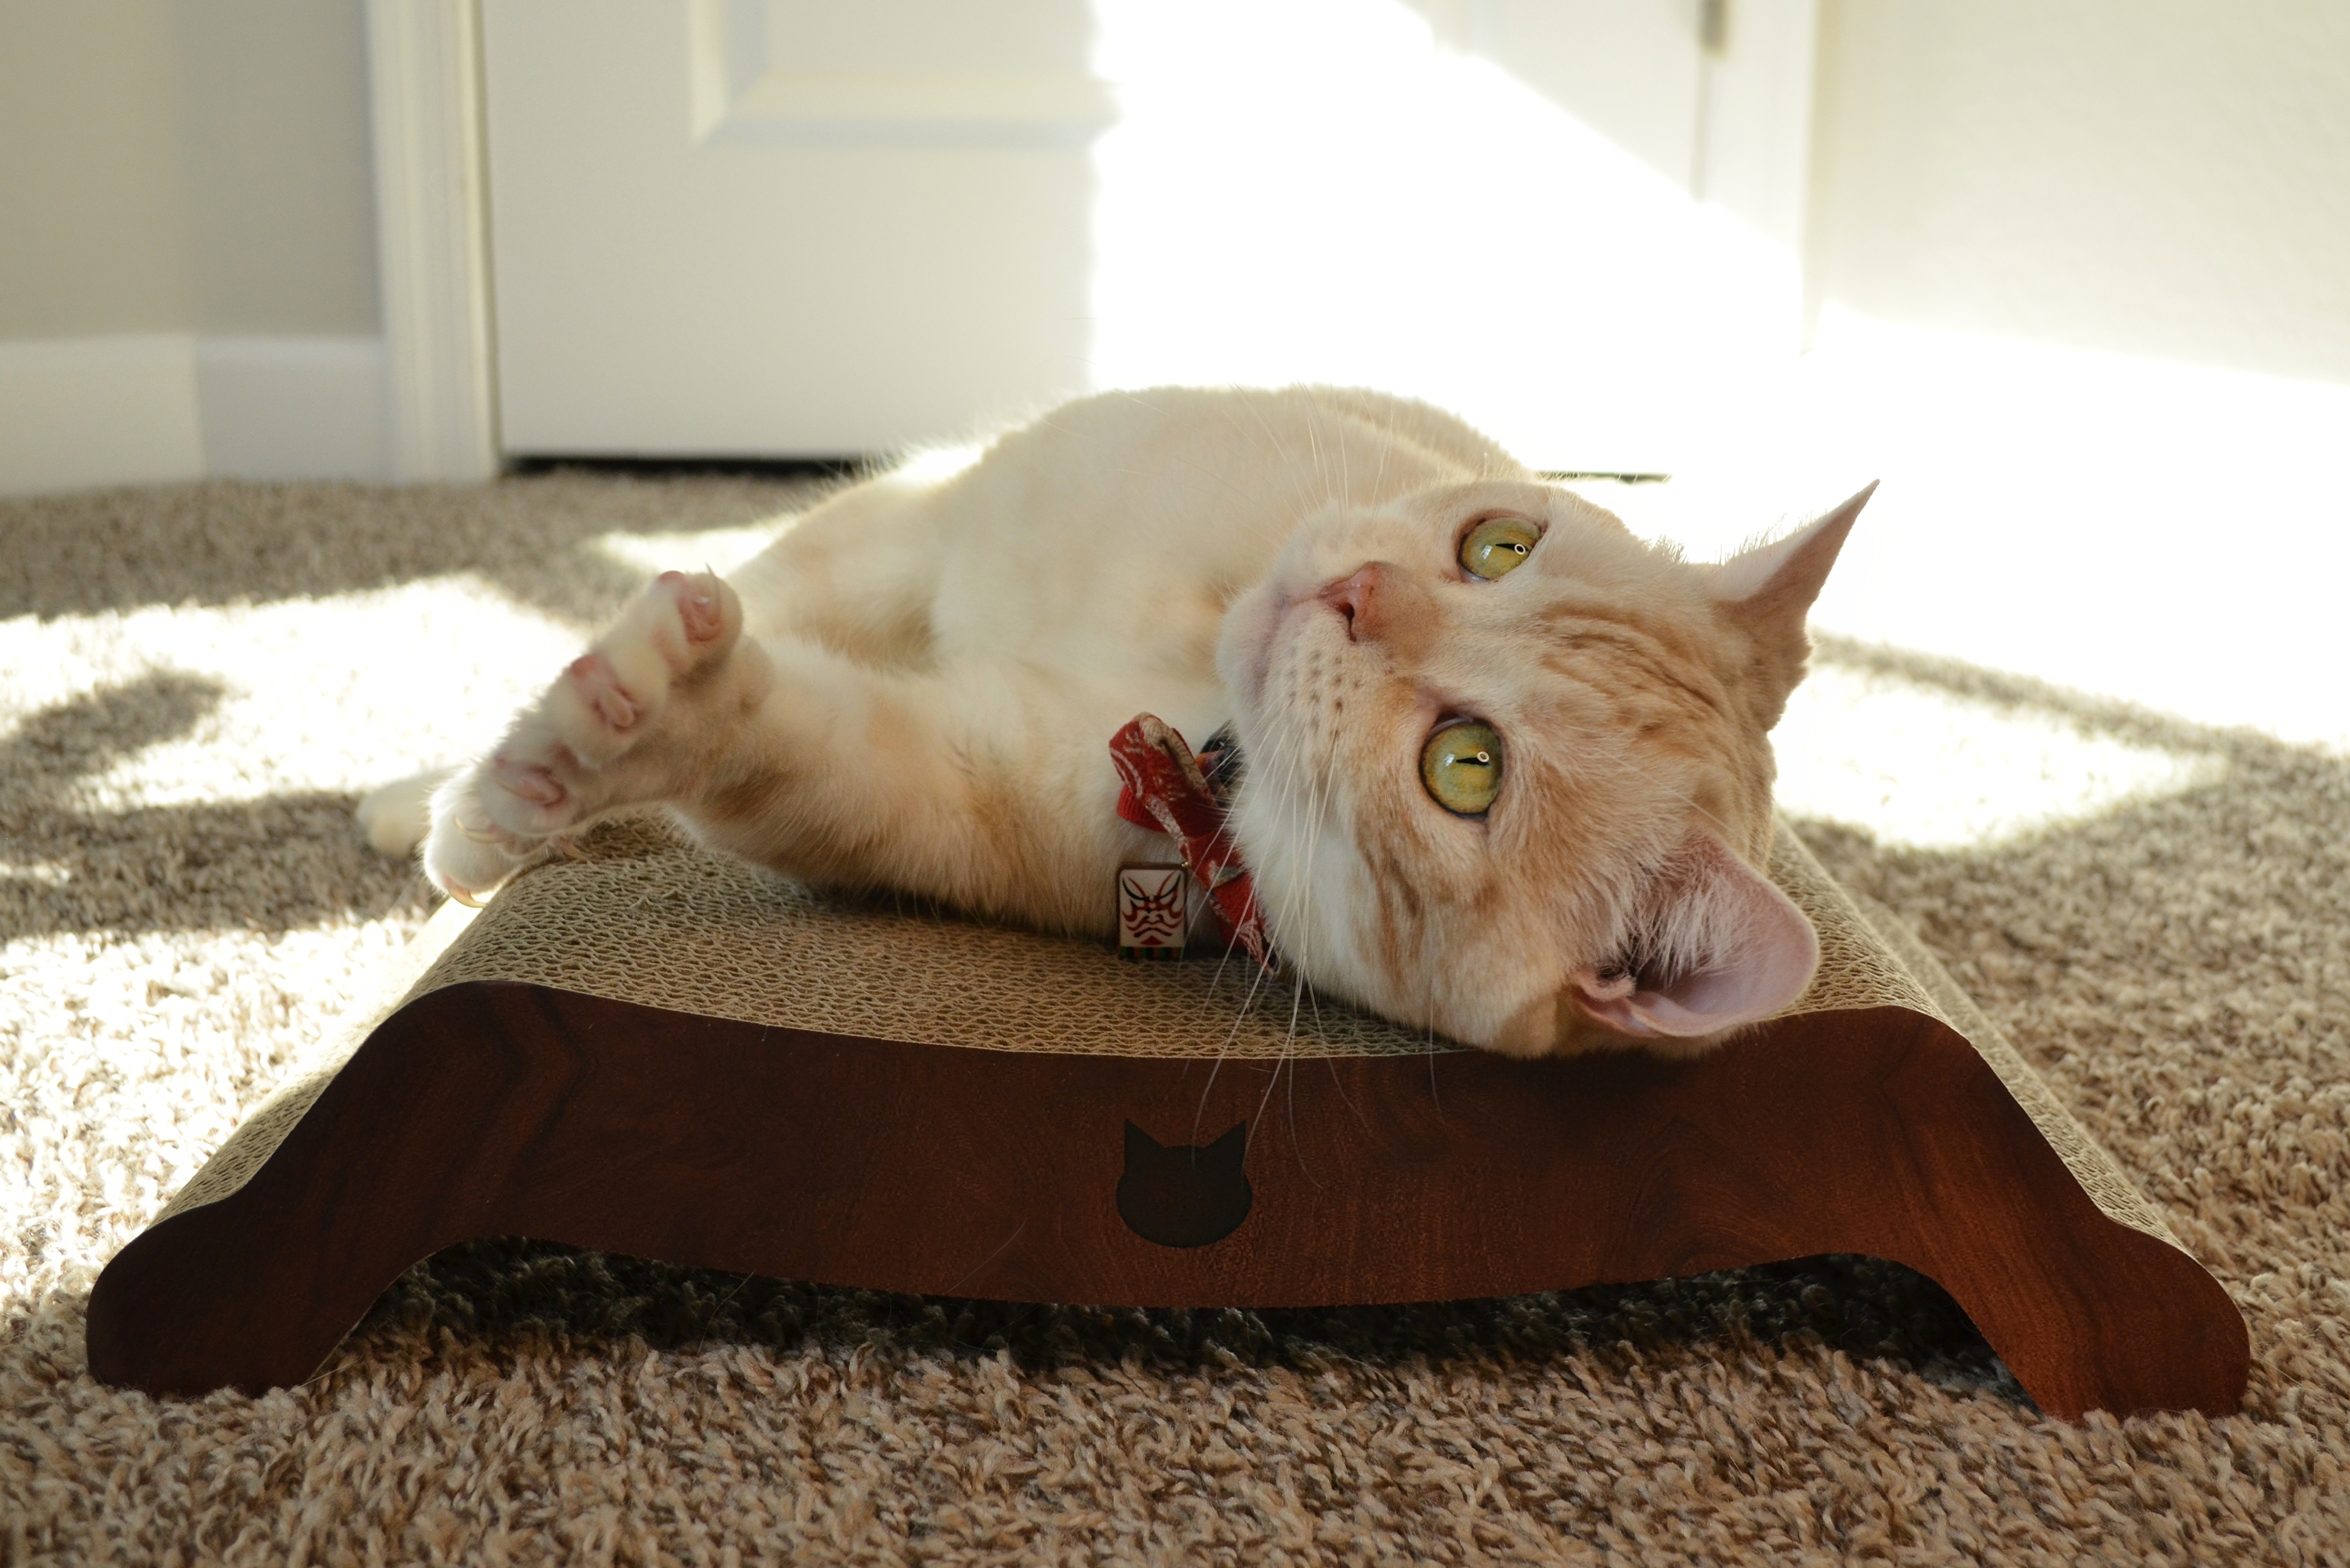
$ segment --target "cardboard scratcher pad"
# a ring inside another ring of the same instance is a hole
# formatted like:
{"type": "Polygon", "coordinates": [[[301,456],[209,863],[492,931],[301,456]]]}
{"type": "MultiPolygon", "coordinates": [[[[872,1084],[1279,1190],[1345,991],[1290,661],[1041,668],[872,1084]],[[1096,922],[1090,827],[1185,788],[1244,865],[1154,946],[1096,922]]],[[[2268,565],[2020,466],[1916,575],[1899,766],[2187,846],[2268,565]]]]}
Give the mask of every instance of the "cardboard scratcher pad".
{"type": "Polygon", "coordinates": [[[1872,1253],[1918,1269],[1952,1293],[2043,1410],[2236,1409],[2247,1377],[2248,1335],[2234,1304],[1987,1019],[1897,919],[1857,904],[1783,827],[1772,874],[1819,927],[1824,958],[1816,982],[1789,1012],[1701,1059],[1670,1064],[1634,1053],[1526,1063],[1451,1047],[1354,1011],[1261,984],[1247,962],[1123,963],[1105,947],[809,893],[638,821],[602,827],[571,857],[528,869],[468,924],[445,911],[416,950],[422,975],[257,1111],[99,1279],[88,1310],[89,1366],[102,1380],[177,1394],[302,1382],[403,1269],[447,1244],[512,1233],[729,1271],[910,1292],[1104,1304],[1277,1306],[1425,1301],[1635,1281],[1830,1252],[1872,1253]]]}

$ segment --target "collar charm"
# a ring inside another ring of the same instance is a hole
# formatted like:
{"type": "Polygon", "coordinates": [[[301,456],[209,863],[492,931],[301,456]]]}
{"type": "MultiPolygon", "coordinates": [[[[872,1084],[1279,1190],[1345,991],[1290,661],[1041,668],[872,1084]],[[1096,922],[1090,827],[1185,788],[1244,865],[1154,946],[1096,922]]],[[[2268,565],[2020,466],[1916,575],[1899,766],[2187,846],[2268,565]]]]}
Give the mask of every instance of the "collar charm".
{"type": "Polygon", "coordinates": [[[1135,826],[1166,834],[1173,839],[1192,882],[1205,892],[1227,943],[1239,945],[1264,968],[1274,965],[1251,877],[1225,825],[1231,794],[1240,778],[1242,756],[1227,728],[1210,740],[1208,750],[1195,755],[1180,733],[1152,714],[1140,714],[1119,729],[1108,745],[1121,784],[1118,805],[1119,816],[1135,826]]]}

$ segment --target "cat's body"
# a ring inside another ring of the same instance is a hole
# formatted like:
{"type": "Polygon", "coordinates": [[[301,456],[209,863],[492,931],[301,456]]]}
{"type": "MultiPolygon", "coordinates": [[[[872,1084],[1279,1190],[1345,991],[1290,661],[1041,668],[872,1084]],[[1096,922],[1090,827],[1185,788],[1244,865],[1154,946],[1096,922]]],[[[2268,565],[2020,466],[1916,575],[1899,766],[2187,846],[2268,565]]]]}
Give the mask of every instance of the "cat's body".
{"type": "Polygon", "coordinates": [[[1858,504],[1722,567],[1691,566],[1524,468],[1450,415],[1379,394],[1300,388],[1278,392],[1168,390],[1085,399],[996,441],[978,462],[940,481],[889,474],[833,495],[727,580],[666,573],[480,763],[439,790],[424,858],[432,877],[460,897],[484,893],[549,839],[617,807],[663,803],[708,844],[820,884],[896,888],[1055,931],[1107,933],[1118,864],[1164,856],[1168,841],[1120,820],[1107,740],[1139,712],[1155,712],[1196,743],[1230,722],[1249,758],[1232,815],[1276,947],[1322,990],[1470,1042],[1527,1054],[1627,1037],[1704,1042],[1786,1002],[1808,978],[1816,949],[1803,919],[1756,874],[1770,836],[1768,731],[1803,668],[1803,616],[1858,504]],[[1436,732],[1480,741],[1429,763],[1436,732]],[[1464,565],[1471,530],[1491,574],[1464,565]]]}

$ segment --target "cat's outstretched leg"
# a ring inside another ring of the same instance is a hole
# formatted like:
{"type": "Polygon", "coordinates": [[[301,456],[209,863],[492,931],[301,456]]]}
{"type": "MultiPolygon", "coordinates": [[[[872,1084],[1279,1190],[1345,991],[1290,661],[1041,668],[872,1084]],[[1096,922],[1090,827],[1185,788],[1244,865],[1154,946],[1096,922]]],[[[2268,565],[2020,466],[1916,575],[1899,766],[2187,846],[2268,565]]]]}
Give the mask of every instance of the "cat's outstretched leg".
{"type": "Polygon", "coordinates": [[[520,715],[488,759],[452,776],[433,794],[424,859],[428,875],[454,898],[470,902],[496,886],[552,840],[615,808],[673,799],[691,793],[702,768],[725,747],[724,729],[764,695],[769,666],[755,646],[743,644],[741,601],[716,576],[663,573],[602,638],[570,665],[536,704],[520,715]]]}
{"type": "Polygon", "coordinates": [[[616,807],[659,803],[671,807],[703,844],[822,885],[891,888],[1052,929],[1089,931],[1107,922],[1109,877],[1147,836],[1115,814],[1116,783],[1103,740],[1130,712],[1123,692],[1105,703],[1088,683],[1000,660],[974,660],[959,671],[878,669],[806,638],[743,634],[740,597],[714,577],[666,575],[515,724],[494,753],[436,792],[425,868],[452,897],[475,900],[562,835],[616,807]]]}

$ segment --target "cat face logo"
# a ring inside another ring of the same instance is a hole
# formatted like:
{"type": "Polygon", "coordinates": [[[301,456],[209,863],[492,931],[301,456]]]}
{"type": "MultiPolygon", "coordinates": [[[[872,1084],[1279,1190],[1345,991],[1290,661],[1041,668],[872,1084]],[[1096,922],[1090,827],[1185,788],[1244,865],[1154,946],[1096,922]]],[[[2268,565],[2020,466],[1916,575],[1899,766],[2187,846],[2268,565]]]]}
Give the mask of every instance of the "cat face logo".
{"type": "Polygon", "coordinates": [[[1210,1145],[1163,1147],[1129,1120],[1125,1125],[1125,1165],[1116,1193],[1118,1210],[1128,1227],[1144,1239],[1164,1246],[1184,1248],[1204,1246],[1225,1238],[1241,1225],[1253,1205],[1253,1190],[1243,1172],[1247,1124],[1239,1124],[1210,1145]]]}

